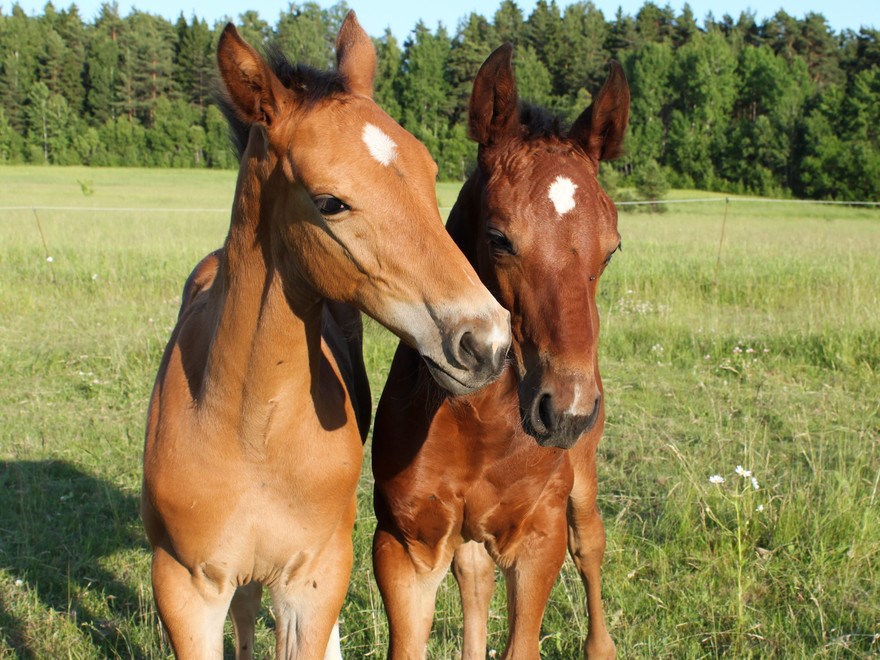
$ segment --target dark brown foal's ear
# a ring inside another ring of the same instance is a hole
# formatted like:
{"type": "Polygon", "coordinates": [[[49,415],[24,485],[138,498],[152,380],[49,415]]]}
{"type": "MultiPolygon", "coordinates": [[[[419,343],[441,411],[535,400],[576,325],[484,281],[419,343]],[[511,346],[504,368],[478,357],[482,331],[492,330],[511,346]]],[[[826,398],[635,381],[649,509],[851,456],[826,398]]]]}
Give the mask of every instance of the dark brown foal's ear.
{"type": "Polygon", "coordinates": [[[339,31],[336,42],[337,62],[337,67],[345,82],[347,90],[352,93],[372,97],[374,79],[376,68],[376,53],[372,41],[358,22],[354,11],[350,10],[347,14],[339,31]]]}
{"type": "Polygon", "coordinates": [[[246,123],[262,123],[269,126],[281,114],[288,92],[258,53],[242,39],[233,24],[229,23],[222,32],[219,42],[217,56],[220,73],[236,113],[246,123]]]}
{"type": "Polygon", "coordinates": [[[620,156],[629,116],[630,96],[628,84],[622,66],[615,61],[611,61],[609,68],[609,76],[589,107],[581,114],[572,126],[569,135],[595,161],[615,159],[620,156]]]}
{"type": "Polygon", "coordinates": [[[469,137],[484,146],[496,143],[502,138],[514,133],[519,123],[518,98],[512,62],[513,45],[506,43],[495,50],[482,65],[475,79],[469,107],[469,137]]]}

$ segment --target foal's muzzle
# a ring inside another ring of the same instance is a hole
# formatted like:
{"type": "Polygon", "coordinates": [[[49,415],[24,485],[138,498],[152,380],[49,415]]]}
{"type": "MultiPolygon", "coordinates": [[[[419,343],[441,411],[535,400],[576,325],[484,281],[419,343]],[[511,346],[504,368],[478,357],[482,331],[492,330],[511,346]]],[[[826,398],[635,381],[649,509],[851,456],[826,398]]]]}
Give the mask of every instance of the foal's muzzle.
{"type": "Polygon", "coordinates": [[[523,397],[520,397],[520,407],[523,429],[534,438],[539,445],[569,449],[576,443],[579,438],[594,427],[599,417],[601,406],[601,393],[596,393],[592,410],[589,414],[578,414],[558,408],[556,399],[550,391],[543,390],[536,393],[524,406],[523,397]]]}
{"type": "Polygon", "coordinates": [[[424,354],[422,356],[432,375],[439,384],[454,395],[464,395],[474,392],[495,379],[503,369],[510,339],[509,315],[505,314],[503,318],[487,319],[476,319],[460,325],[455,332],[443,337],[442,344],[443,360],[436,360],[424,354]]]}

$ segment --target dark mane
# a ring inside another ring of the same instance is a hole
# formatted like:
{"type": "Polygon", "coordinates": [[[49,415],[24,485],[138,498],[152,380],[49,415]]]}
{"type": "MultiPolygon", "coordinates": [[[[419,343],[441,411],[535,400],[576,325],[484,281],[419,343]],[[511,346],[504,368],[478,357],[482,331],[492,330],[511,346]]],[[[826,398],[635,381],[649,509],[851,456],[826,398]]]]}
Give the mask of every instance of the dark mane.
{"type": "MultiPolygon", "coordinates": [[[[292,64],[277,45],[270,45],[267,49],[265,58],[270,68],[284,85],[295,93],[298,99],[306,108],[326,98],[343,94],[345,90],[344,80],[337,70],[320,70],[304,64],[292,64]]],[[[219,108],[226,118],[230,128],[230,137],[239,159],[241,158],[247,145],[250,124],[242,120],[237,114],[222,83],[218,82],[214,96],[219,108]]]]}
{"type": "Polygon", "coordinates": [[[524,139],[528,140],[545,138],[553,138],[562,139],[568,128],[563,119],[544,108],[522,100],[519,105],[520,122],[525,129],[524,139]]]}

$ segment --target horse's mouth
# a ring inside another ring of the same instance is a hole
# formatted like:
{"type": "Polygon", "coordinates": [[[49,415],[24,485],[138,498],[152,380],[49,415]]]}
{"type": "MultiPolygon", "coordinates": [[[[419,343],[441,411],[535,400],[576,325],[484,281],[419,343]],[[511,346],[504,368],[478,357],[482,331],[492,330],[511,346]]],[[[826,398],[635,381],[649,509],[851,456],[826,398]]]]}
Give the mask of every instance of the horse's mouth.
{"type": "Polygon", "coordinates": [[[467,384],[442,367],[434,360],[426,355],[422,354],[421,355],[433,378],[445,389],[455,396],[460,396],[469,394],[477,391],[481,387],[467,384]]]}

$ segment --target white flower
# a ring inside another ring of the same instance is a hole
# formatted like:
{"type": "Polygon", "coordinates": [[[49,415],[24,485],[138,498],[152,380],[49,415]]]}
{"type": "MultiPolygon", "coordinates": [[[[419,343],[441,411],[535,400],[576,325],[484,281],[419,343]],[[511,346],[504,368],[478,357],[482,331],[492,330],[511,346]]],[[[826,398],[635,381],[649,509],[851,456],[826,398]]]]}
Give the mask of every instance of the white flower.
{"type": "Polygon", "coordinates": [[[54,260],[52,256],[47,256],[46,261],[50,263],[52,263],[54,260]]]}
{"type": "Polygon", "coordinates": [[[92,276],[92,280],[95,281],[98,279],[98,275],[97,273],[93,273],[92,276]]]}
{"type": "Polygon", "coordinates": [[[737,465],[736,469],[736,473],[744,478],[749,478],[752,474],[750,470],[748,470],[744,469],[741,465],[737,465]]]}
{"type": "Polygon", "coordinates": [[[23,580],[21,579],[16,579],[15,581],[15,585],[16,587],[20,587],[23,586],[23,580]]]}
{"type": "Polygon", "coordinates": [[[764,510],[764,505],[762,504],[760,504],[756,507],[755,511],[758,512],[763,512],[764,510]]]}
{"type": "Polygon", "coordinates": [[[716,474],[709,477],[709,482],[715,484],[720,484],[725,482],[725,480],[721,475],[717,474],[716,474]]]}
{"type": "Polygon", "coordinates": [[[742,349],[738,346],[735,346],[732,351],[735,355],[736,354],[742,353],[742,349]]]}
{"type": "Polygon", "coordinates": [[[707,354],[705,356],[704,354],[704,359],[707,360],[711,359],[711,355],[707,354]]]}
{"type": "Polygon", "coordinates": [[[752,486],[755,491],[759,490],[759,485],[757,480],[754,476],[751,479],[752,486]]]}

